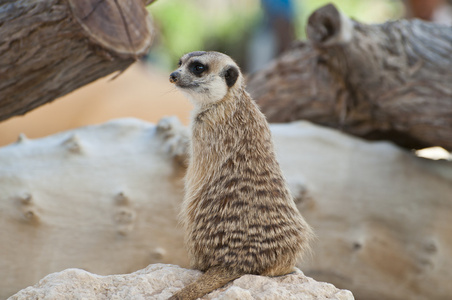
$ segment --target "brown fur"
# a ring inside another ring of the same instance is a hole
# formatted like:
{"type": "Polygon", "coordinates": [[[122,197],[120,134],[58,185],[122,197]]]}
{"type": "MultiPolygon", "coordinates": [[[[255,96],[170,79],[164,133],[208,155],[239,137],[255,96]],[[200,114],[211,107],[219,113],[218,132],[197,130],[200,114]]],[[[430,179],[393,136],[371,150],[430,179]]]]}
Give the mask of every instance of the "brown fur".
{"type": "MultiPolygon", "coordinates": [[[[297,209],[292,198],[275,157],[271,135],[266,119],[245,90],[241,74],[235,85],[228,89],[226,96],[219,101],[195,108],[192,124],[191,158],[186,176],[186,192],[181,216],[187,232],[187,244],[193,268],[205,271],[205,275],[169,299],[195,299],[211,291],[244,274],[255,274],[273,276],[283,275],[292,272],[297,260],[308,247],[308,243],[312,236],[311,230],[297,209]]],[[[219,72],[225,64],[230,65],[232,60],[223,54],[208,52],[209,72],[219,72]]],[[[187,71],[181,76],[191,76],[187,71]]]]}

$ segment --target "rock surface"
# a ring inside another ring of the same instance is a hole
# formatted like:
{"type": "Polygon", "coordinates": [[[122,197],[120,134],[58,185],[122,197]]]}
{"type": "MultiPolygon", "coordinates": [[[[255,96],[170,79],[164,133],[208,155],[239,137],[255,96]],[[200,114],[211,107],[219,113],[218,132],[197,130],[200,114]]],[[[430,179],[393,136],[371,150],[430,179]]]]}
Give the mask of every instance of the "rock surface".
{"type": "MultiPolygon", "coordinates": [[[[44,299],[48,300],[71,299],[146,299],[165,300],[184,286],[195,280],[202,273],[198,271],[185,269],[173,265],[153,264],[142,270],[129,274],[104,276],[96,275],[80,269],[69,269],[48,275],[33,287],[25,288],[8,299],[12,300],[44,299]]],[[[256,299],[284,299],[288,300],[319,299],[346,300],[354,298],[350,291],[337,289],[331,284],[318,282],[306,276],[298,269],[295,273],[275,278],[251,275],[245,275],[222,288],[214,291],[200,299],[235,299],[239,300],[256,299]]]]}

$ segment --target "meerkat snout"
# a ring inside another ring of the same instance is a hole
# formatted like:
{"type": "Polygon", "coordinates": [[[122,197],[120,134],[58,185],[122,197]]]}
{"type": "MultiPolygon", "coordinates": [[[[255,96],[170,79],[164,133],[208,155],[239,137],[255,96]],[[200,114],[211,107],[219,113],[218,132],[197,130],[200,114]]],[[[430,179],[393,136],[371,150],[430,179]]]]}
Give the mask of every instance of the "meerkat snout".
{"type": "Polygon", "coordinates": [[[176,83],[179,77],[180,77],[180,73],[176,71],[174,73],[173,71],[170,75],[169,81],[172,83],[176,83]]]}

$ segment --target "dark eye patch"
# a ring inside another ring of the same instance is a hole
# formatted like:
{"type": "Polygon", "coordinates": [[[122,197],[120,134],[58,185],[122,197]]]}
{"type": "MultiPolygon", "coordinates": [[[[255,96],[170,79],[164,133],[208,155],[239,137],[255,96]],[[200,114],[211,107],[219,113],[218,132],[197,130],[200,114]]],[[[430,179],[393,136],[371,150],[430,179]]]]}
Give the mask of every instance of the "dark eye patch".
{"type": "Polygon", "coordinates": [[[208,70],[208,67],[205,65],[198,61],[192,61],[194,62],[190,63],[189,67],[188,67],[191,72],[195,75],[197,76],[201,76],[202,73],[208,70]]]}
{"type": "Polygon", "coordinates": [[[180,59],[178,63],[178,67],[180,67],[182,64],[182,60],[180,59]]]}

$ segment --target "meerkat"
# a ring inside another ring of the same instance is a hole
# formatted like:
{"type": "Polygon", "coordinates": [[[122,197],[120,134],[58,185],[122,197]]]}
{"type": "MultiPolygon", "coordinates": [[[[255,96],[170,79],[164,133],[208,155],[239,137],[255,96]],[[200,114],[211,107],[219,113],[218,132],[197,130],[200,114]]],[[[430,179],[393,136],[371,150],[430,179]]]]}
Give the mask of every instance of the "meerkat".
{"type": "Polygon", "coordinates": [[[185,179],[185,197],[182,205],[181,219],[186,231],[186,243],[193,268],[205,272],[200,278],[174,295],[169,299],[197,299],[239,277],[246,274],[273,276],[283,275],[293,272],[296,261],[307,249],[312,236],[312,231],[296,207],[276,159],[271,135],[267,121],[255,102],[245,90],[244,79],[238,66],[229,56],[216,52],[203,52],[199,51],[185,54],[179,62],[179,68],[170,75],[170,80],[194,105],[191,123],[190,159],[185,179]]]}

